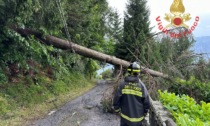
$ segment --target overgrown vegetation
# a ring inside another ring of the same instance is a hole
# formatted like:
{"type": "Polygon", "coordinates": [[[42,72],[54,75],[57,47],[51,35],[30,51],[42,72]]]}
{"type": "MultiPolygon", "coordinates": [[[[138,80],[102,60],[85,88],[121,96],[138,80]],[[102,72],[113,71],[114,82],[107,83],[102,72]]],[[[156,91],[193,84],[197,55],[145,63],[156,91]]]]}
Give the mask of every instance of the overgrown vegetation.
{"type": "Polygon", "coordinates": [[[196,79],[194,78],[196,77],[191,76],[191,78],[189,80],[177,79],[175,83],[171,84],[168,90],[171,92],[173,92],[177,94],[185,94],[189,96],[194,98],[198,102],[202,100],[203,101],[208,102],[206,103],[210,102],[210,83],[208,82],[201,82],[200,80],[196,79]]]}
{"type": "Polygon", "coordinates": [[[87,80],[84,76],[79,73],[69,73],[72,75],[67,75],[60,79],[61,80],[54,81],[47,78],[45,76],[41,77],[42,79],[39,85],[33,84],[27,86],[23,84],[19,83],[13,83],[13,86],[8,86],[5,91],[6,92],[0,92],[0,118],[1,122],[0,124],[1,126],[12,125],[22,125],[28,121],[35,119],[33,118],[38,118],[41,116],[46,115],[50,111],[54,109],[58,109],[64,104],[68,101],[73,99],[86,92],[96,85],[94,81],[87,80]]]}
{"type": "Polygon", "coordinates": [[[187,95],[175,95],[175,93],[169,93],[166,91],[163,92],[159,91],[160,97],[160,99],[163,104],[172,114],[176,120],[177,125],[180,126],[206,126],[210,125],[210,120],[209,122],[210,114],[210,103],[208,103],[201,101],[200,104],[197,104],[195,100],[187,95]]]}

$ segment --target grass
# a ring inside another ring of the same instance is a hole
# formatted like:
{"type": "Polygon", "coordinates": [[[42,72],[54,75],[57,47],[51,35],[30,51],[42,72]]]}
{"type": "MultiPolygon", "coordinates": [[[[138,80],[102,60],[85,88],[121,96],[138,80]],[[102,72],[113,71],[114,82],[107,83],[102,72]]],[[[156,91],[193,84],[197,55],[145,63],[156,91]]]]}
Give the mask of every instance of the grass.
{"type": "Polygon", "coordinates": [[[95,86],[95,82],[93,81],[88,80],[85,78],[80,74],[71,74],[71,76],[65,76],[56,81],[53,81],[48,78],[42,78],[43,80],[39,83],[41,84],[30,86],[24,86],[20,84],[18,84],[22,86],[11,86],[10,88],[0,92],[0,126],[22,126],[27,124],[34,120],[44,116],[48,114],[51,110],[57,109],[66,103],[70,101],[83,94],[91,89],[95,86]]]}

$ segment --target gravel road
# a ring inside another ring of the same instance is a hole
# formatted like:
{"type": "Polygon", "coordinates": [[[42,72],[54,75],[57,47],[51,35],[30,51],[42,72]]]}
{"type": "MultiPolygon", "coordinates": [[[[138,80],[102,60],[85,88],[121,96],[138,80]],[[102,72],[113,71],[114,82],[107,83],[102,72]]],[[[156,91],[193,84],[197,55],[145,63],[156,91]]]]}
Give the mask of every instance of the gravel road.
{"type": "Polygon", "coordinates": [[[33,122],[29,125],[27,126],[119,126],[120,119],[117,115],[103,112],[102,106],[100,103],[102,97],[104,93],[105,92],[110,91],[112,84],[108,84],[104,81],[98,81],[97,86],[87,93],[66,104],[58,110],[55,110],[49,113],[45,118],[37,120],[33,122]]]}

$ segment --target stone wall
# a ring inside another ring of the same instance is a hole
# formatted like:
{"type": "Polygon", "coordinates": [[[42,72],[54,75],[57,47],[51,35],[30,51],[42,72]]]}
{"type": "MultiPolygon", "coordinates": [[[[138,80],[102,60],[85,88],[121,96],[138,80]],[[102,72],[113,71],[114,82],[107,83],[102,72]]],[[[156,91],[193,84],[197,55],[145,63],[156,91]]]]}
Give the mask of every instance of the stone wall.
{"type": "Polygon", "coordinates": [[[150,98],[151,102],[151,108],[149,112],[149,116],[147,120],[149,126],[176,126],[176,123],[172,120],[172,116],[171,116],[170,112],[167,111],[159,101],[154,101],[151,99],[150,98]]]}

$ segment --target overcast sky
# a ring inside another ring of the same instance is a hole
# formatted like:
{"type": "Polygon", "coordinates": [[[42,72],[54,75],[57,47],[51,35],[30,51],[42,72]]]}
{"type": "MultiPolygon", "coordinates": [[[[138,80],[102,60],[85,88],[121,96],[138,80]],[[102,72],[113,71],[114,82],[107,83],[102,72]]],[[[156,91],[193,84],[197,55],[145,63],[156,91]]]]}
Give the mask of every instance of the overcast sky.
{"type": "MultiPolygon", "coordinates": [[[[193,33],[195,37],[206,36],[210,36],[210,0],[183,0],[183,2],[185,9],[185,13],[190,13],[191,17],[191,20],[185,23],[186,24],[191,27],[193,25],[196,16],[199,16],[200,18],[199,24],[193,32],[193,33]]],[[[147,6],[149,7],[150,11],[150,18],[151,26],[155,26],[154,31],[155,31],[159,32],[157,28],[158,26],[157,27],[156,17],[160,16],[164,26],[165,26],[169,23],[165,21],[164,22],[164,17],[165,13],[170,13],[170,7],[173,2],[173,0],[148,0],[147,6]]],[[[111,6],[117,9],[120,15],[123,17],[123,13],[125,10],[125,5],[127,1],[128,0],[107,0],[110,6],[111,6]]]]}

